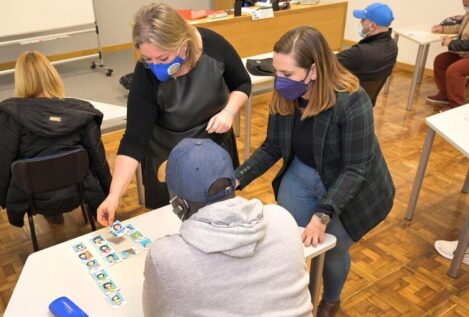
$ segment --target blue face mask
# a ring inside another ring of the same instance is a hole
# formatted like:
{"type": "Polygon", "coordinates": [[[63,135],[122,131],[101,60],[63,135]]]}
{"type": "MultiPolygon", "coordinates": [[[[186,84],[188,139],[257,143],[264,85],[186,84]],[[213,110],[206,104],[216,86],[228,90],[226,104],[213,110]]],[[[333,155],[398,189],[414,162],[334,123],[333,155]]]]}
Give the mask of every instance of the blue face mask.
{"type": "Polygon", "coordinates": [[[185,59],[179,56],[179,49],[176,55],[176,56],[171,62],[163,64],[157,64],[149,63],[147,64],[149,68],[157,78],[160,81],[168,81],[171,77],[173,75],[179,70],[183,63],[184,63],[185,59]]]}
{"type": "Polygon", "coordinates": [[[304,83],[304,80],[297,81],[290,79],[286,77],[281,77],[275,76],[275,88],[278,93],[287,100],[290,101],[294,100],[300,97],[305,94],[308,85],[304,83]]]}

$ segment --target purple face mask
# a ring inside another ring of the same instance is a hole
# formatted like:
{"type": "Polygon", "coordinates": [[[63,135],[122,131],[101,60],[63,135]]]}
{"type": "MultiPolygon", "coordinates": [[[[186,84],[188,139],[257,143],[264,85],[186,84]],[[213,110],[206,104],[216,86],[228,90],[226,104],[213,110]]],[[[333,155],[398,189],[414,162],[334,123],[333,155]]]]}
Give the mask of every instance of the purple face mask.
{"type": "Polygon", "coordinates": [[[287,100],[290,101],[294,100],[302,96],[306,91],[308,85],[304,83],[304,80],[297,81],[290,79],[286,77],[282,77],[276,76],[275,79],[275,88],[279,94],[287,100]]]}

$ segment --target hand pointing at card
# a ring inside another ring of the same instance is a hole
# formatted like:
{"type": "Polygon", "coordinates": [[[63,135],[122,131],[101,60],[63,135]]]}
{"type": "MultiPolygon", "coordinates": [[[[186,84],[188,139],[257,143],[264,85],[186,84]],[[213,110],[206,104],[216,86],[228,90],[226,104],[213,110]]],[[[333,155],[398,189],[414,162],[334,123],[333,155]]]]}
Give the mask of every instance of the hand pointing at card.
{"type": "Polygon", "coordinates": [[[119,204],[119,199],[111,195],[109,195],[103,202],[99,207],[97,211],[97,220],[101,225],[106,226],[110,226],[113,224],[115,216],[116,211],[119,204]]]}

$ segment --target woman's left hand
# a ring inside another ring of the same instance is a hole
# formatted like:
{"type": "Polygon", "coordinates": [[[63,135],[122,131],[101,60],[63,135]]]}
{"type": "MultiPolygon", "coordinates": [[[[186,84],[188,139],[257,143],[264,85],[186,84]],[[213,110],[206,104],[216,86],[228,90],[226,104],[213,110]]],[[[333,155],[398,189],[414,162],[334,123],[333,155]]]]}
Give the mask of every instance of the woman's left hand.
{"type": "Polygon", "coordinates": [[[441,45],[444,46],[448,46],[452,40],[452,38],[448,36],[445,36],[442,40],[442,41],[441,45]]]}
{"type": "Polygon", "coordinates": [[[323,224],[320,219],[317,215],[313,215],[313,216],[311,220],[304,230],[301,236],[301,238],[304,243],[307,247],[311,245],[316,246],[324,240],[324,234],[326,230],[326,224],[323,224]]]}
{"type": "Polygon", "coordinates": [[[231,127],[233,122],[233,117],[235,116],[227,111],[223,110],[222,110],[211,118],[208,124],[206,129],[208,133],[224,133],[228,131],[231,127]]]}

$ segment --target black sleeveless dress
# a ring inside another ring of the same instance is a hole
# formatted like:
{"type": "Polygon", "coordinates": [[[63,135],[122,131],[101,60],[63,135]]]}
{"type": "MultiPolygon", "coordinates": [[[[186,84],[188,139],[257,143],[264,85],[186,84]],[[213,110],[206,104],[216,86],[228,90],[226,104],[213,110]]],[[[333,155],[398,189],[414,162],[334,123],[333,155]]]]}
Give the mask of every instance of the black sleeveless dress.
{"type": "Polygon", "coordinates": [[[204,29],[198,29],[202,36],[204,50],[198,62],[186,75],[160,83],[148,69],[144,69],[142,65],[137,65],[135,73],[136,78],[130,91],[128,109],[128,121],[127,128],[118,153],[136,158],[142,163],[145,192],[145,204],[147,208],[157,208],[169,204],[169,196],[166,184],[158,181],[157,172],[160,165],[167,159],[170,152],[175,145],[184,138],[209,138],[219,144],[227,150],[231,157],[235,168],[239,165],[239,161],[234,133],[232,129],[225,133],[220,134],[216,133],[208,134],[205,130],[210,119],[224,108],[228,101],[230,92],[235,90],[250,94],[251,86],[250,79],[239,57],[230,44],[220,36],[212,31],[204,29]],[[152,123],[150,128],[147,127],[150,119],[152,123]]]}

